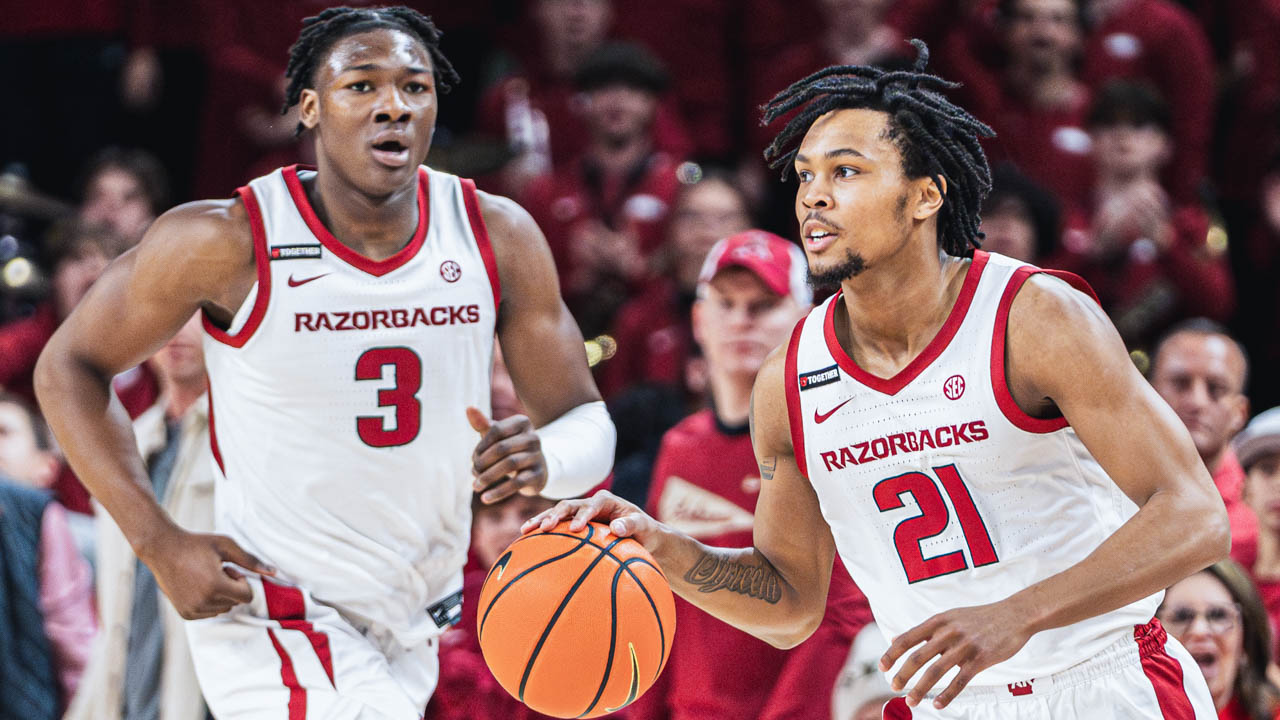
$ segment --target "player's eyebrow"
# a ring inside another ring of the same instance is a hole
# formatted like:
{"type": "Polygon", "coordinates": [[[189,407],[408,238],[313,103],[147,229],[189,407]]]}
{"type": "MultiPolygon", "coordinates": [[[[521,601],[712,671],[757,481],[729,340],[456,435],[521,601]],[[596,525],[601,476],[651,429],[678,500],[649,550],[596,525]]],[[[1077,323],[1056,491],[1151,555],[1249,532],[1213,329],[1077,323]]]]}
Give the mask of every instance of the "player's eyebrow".
{"type": "MultiPolygon", "coordinates": [[[[828,159],[843,156],[852,156],[862,158],[867,158],[864,154],[852,148],[837,148],[827,152],[823,155],[828,159]]],[[[810,162],[808,157],[798,153],[795,157],[796,162],[806,163],[810,162]]]]}
{"type": "MultiPolygon", "coordinates": [[[[376,63],[365,63],[360,65],[348,66],[344,68],[339,72],[364,71],[372,71],[383,70],[382,66],[376,63]]],[[[406,69],[411,74],[426,74],[430,72],[427,68],[412,66],[406,69]]]]}

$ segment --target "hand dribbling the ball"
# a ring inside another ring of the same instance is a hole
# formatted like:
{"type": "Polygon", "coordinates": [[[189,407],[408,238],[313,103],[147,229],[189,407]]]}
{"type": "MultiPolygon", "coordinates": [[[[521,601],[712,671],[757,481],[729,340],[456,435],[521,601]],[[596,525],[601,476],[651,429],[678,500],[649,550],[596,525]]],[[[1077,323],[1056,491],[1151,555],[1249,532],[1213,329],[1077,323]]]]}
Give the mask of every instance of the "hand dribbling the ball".
{"type": "Polygon", "coordinates": [[[600,490],[589,498],[564,500],[553,507],[531,518],[522,525],[521,533],[548,530],[564,520],[569,519],[571,532],[581,530],[590,521],[606,523],[614,535],[621,537],[633,537],[653,553],[664,526],[637,506],[605,490],[600,490]]]}

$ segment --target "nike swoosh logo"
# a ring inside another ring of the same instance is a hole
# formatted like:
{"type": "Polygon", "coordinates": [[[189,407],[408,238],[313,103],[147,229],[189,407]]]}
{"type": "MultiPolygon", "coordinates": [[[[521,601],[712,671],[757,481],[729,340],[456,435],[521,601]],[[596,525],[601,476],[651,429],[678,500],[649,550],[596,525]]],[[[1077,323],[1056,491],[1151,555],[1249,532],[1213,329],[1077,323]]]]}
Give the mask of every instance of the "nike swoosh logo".
{"type": "Polygon", "coordinates": [[[288,280],[288,285],[291,287],[297,287],[321,278],[326,276],[331,273],[324,273],[313,277],[300,280],[295,280],[291,274],[288,280]]]}
{"type": "Polygon", "coordinates": [[[614,712],[632,703],[638,697],[638,663],[636,654],[633,643],[628,642],[628,646],[630,651],[631,667],[631,678],[629,692],[625,701],[617,707],[606,707],[606,712],[614,712]]]}
{"type": "Polygon", "coordinates": [[[815,408],[814,419],[815,423],[820,424],[824,422],[828,419],[842,407],[854,398],[850,398],[836,406],[826,413],[819,413],[815,408]]]}

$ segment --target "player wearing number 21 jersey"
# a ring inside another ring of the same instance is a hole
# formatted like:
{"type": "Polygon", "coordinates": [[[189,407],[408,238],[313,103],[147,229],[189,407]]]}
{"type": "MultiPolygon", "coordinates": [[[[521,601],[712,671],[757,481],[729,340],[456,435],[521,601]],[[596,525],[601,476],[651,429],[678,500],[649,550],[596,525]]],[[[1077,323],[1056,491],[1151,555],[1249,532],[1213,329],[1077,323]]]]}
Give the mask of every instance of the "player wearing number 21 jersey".
{"type": "Polygon", "coordinates": [[[1137,372],[1115,330],[1083,284],[978,249],[978,210],[991,178],[978,139],[991,129],[944,97],[950,83],[924,72],[928,49],[914,40],[920,53],[914,70],[889,72],[875,67],[835,66],[793,83],[766,106],[766,119],[791,118],[765,156],[797,177],[795,209],[812,283],[840,289],[796,326],[789,342],[772,353],[758,373],[752,397],[752,440],[762,479],[751,548],[732,550],[705,546],[607,494],[561,503],[529,524],[544,525],[567,515],[609,518],[615,534],[631,534],[651,549],[682,597],[723,620],[783,647],[801,642],[820,621],[835,551],[868,598],[877,623],[893,641],[879,663],[895,689],[907,694],[885,705],[884,717],[979,720],[1213,718],[1213,705],[1196,663],[1153,617],[1164,588],[1225,555],[1229,541],[1224,507],[1183,426],[1137,372]]]}
{"type": "Polygon", "coordinates": [[[315,134],[316,168],[288,167],[251,181],[230,199],[185,204],[160,217],[137,248],[114,263],[46,347],[37,372],[41,404],[76,470],[124,533],[187,625],[196,672],[209,707],[218,720],[418,720],[438,678],[435,638],[460,617],[461,575],[469,539],[471,494],[492,503],[518,492],[570,498],[602,481],[611,464],[615,433],[588,371],[581,336],[560,298],[547,242],[526,212],[510,201],[477,191],[470,181],[424,167],[436,118],[437,89],[457,80],[430,20],[407,7],[367,9],[333,8],[307,19],[289,58],[289,103],[299,105],[300,129],[315,134]],[[218,476],[215,498],[216,535],[179,528],[157,505],[124,419],[109,402],[107,380],[147,356],[197,311],[203,316],[210,383],[210,435],[218,476]],[[491,422],[487,416],[495,332],[504,347],[510,374],[529,414],[491,422]]]}

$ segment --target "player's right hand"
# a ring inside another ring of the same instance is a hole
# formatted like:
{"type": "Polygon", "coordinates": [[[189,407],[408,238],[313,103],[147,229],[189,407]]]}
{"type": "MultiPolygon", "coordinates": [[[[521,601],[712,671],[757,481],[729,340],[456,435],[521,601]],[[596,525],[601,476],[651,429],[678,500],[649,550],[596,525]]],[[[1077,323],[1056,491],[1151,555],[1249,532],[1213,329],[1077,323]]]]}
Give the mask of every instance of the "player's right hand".
{"type": "Polygon", "coordinates": [[[250,602],[253,597],[252,590],[240,571],[223,565],[229,563],[262,575],[275,575],[275,570],[239,546],[234,540],[224,535],[190,532],[175,527],[152,544],[156,552],[140,552],[141,556],[153,573],[158,584],[182,618],[190,620],[212,617],[228,611],[239,604],[250,602]]]}
{"type": "Polygon", "coordinates": [[[605,490],[600,490],[589,498],[564,500],[553,507],[527,520],[521,528],[522,535],[536,530],[543,531],[548,530],[563,521],[570,520],[570,531],[582,530],[590,520],[608,524],[611,532],[620,537],[632,537],[652,551],[651,543],[658,539],[663,526],[637,506],[605,490]]]}

